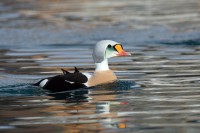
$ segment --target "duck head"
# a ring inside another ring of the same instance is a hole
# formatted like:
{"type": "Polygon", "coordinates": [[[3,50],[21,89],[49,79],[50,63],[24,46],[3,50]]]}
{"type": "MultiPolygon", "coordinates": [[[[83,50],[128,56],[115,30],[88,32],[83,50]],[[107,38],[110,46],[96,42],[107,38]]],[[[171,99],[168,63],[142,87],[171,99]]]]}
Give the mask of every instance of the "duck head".
{"type": "Polygon", "coordinates": [[[131,55],[131,54],[123,50],[123,46],[119,43],[111,40],[104,40],[97,42],[97,43],[94,48],[93,53],[93,58],[96,65],[96,70],[109,70],[107,59],[112,57],[123,56],[127,56],[131,55]]]}

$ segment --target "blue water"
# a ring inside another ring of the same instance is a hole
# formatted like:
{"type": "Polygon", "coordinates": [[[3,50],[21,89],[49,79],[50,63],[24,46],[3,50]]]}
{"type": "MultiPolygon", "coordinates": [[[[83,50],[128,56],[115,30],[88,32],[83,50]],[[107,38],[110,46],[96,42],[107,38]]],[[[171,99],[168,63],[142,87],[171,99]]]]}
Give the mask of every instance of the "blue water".
{"type": "Polygon", "coordinates": [[[73,1],[37,1],[37,3],[33,1],[17,0],[12,2],[7,0],[0,3],[0,106],[0,132],[10,133],[27,132],[31,133],[40,132],[109,132],[162,133],[190,133],[199,132],[200,98],[199,92],[200,74],[200,47],[199,12],[198,1],[185,1],[187,0],[175,1],[149,0],[144,2],[140,0],[130,1],[122,1],[114,0],[112,4],[107,1],[102,0],[79,2],[75,4],[73,1]],[[118,78],[116,82],[106,84],[93,87],[57,93],[53,93],[31,85],[42,78],[56,75],[61,73],[60,68],[73,71],[75,65],[81,72],[88,72],[92,73],[94,70],[94,64],[91,56],[93,47],[96,42],[103,39],[111,39],[119,42],[123,44],[125,50],[133,53],[131,57],[115,58],[109,60],[110,68],[115,71],[118,78]]]}

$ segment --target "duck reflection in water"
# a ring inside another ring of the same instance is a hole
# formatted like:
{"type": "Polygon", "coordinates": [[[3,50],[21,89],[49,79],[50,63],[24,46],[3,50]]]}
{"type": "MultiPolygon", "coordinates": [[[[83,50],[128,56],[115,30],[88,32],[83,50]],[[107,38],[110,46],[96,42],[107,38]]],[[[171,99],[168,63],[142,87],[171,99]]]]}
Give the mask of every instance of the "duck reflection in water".
{"type": "MultiPolygon", "coordinates": [[[[57,106],[51,106],[47,108],[46,108],[45,112],[54,112],[53,115],[56,116],[72,116],[76,115],[75,120],[73,118],[73,122],[78,123],[82,123],[86,122],[86,119],[90,120],[93,116],[94,117],[94,121],[98,126],[102,126],[108,128],[126,128],[126,119],[122,119],[118,120],[112,118],[118,118],[118,113],[113,110],[117,106],[125,107],[129,103],[126,101],[119,101],[119,100],[122,96],[128,94],[129,90],[136,89],[132,87],[136,84],[134,82],[120,81],[115,81],[117,82],[105,84],[94,87],[65,92],[53,93],[48,94],[51,98],[50,100],[61,102],[63,102],[64,107],[59,105],[57,106]]],[[[63,117],[62,119],[66,119],[68,122],[67,118],[63,117]]]]}

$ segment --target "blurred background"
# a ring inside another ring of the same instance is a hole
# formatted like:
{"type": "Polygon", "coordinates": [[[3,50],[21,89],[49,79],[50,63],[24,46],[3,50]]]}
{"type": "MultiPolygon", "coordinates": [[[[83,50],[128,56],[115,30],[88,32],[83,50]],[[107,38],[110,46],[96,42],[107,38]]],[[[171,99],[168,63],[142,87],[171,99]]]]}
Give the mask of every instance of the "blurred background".
{"type": "Polygon", "coordinates": [[[194,29],[199,28],[199,22],[200,4],[199,0],[167,0],[123,0],[125,1],[117,0],[94,0],[96,1],[88,0],[29,0],[31,1],[23,0],[1,0],[0,5],[0,26],[3,28],[26,28],[54,26],[60,27],[68,29],[74,28],[79,29],[92,28],[97,26],[108,25],[116,25],[116,29],[118,25],[126,25],[131,28],[138,29],[148,28],[152,26],[170,26],[175,30],[190,30],[194,29]]]}
{"type": "Polygon", "coordinates": [[[199,91],[200,75],[200,0],[0,0],[0,113],[0,131],[12,133],[59,132],[81,132],[127,132],[150,133],[162,132],[163,133],[190,133],[199,132],[200,114],[200,89],[199,91]],[[110,39],[122,43],[125,49],[134,53],[132,56],[124,58],[114,58],[109,61],[111,69],[115,71],[119,81],[107,86],[96,87],[84,90],[80,90],[58,94],[52,94],[40,88],[29,85],[36,82],[42,78],[52,76],[56,74],[61,74],[60,67],[70,71],[76,66],[81,72],[94,72],[94,63],[92,59],[92,50],[95,43],[103,39],[110,39]]]}
{"type": "Polygon", "coordinates": [[[200,4],[199,0],[155,0],[110,0],[48,0],[0,0],[0,36],[1,34],[0,42],[1,42],[0,46],[11,46],[16,47],[16,42],[19,47],[22,44],[30,45],[35,44],[64,43],[77,43],[81,42],[94,43],[100,39],[117,39],[117,41],[126,42],[133,42],[160,41],[175,42],[193,40],[199,42],[199,33],[192,33],[188,35],[188,32],[194,32],[199,31],[200,22],[200,4]],[[136,32],[142,33],[138,38],[136,32]],[[121,32],[120,36],[115,34],[121,32]],[[186,35],[182,35],[183,31],[186,35]],[[86,37],[85,32],[88,33],[86,37]]]}
{"type": "Polygon", "coordinates": [[[123,0],[125,1],[117,0],[94,0],[96,1],[88,0],[28,0],[30,1],[22,0],[0,0],[0,36],[1,34],[0,42],[1,42],[0,46],[11,46],[16,47],[21,45],[38,44],[61,43],[77,43],[81,42],[94,43],[98,40],[103,39],[114,39],[121,42],[142,43],[149,41],[154,42],[158,41],[170,43],[185,41],[195,40],[195,43],[199,41],[199,32],[200,21],[199,17],[200,11],[200,4],[199,0],[155,0],[123,0]],[[121,33],[120,37],[117,33],[121,33]],[[185,32],[185,35],[181,34],[185,32]],[[88,33],[86,36],[85,32],[88,33]]]}

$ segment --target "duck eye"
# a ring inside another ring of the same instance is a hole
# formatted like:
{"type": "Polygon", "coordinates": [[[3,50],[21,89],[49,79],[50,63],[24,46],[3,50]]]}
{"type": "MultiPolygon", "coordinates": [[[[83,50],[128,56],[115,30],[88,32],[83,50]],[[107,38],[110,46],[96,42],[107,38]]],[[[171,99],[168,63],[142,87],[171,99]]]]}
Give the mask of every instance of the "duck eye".
{"type": "Polygon", "coordinates": [[[109,48],[113,47],[109,44],[108,47],[109,48]]]}

